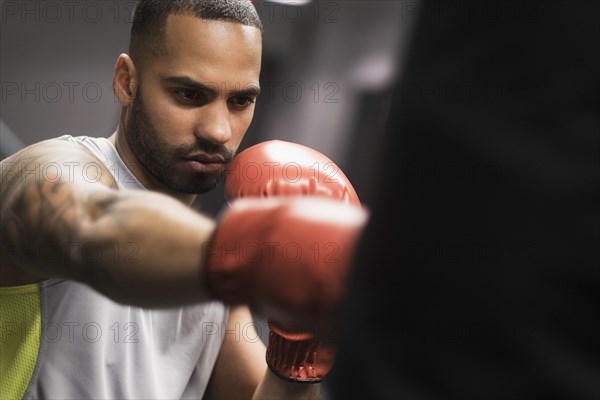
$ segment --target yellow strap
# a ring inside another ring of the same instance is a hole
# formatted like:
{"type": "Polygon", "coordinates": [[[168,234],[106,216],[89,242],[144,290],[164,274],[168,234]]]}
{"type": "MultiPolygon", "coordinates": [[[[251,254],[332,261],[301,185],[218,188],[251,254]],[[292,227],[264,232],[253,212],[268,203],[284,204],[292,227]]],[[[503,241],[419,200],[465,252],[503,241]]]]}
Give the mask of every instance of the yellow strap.
{"type": "Polygon", "coordinates": [[[28,386],[36,365],[40,344],[41,330],[40,290],[38,283],[24,286],[6,287],[0,287],[0,391],[2,399],[22,399],[28,386]]]}

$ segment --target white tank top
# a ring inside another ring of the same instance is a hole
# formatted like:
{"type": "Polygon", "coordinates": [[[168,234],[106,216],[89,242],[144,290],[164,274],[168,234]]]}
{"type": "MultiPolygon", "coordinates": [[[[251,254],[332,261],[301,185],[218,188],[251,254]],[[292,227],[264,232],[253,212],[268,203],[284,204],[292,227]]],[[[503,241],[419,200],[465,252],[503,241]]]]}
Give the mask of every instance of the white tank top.
{"type": "MultiPolygon", "coordinates": [[[[66,280],[51,279],[40,283],[41,333],[39,354],[31,380],[24,397],[28,399],[159,399],[202,398],[223,340],[229,309],[218,301],[169,309],[152,310],[118,304],[100,294],[86,285],[66,280]]],[[[144,189],[127,167],[112,144],[105,138],[62,136],[58,139],[79,143],[93,152],[112,173],[120,189],[144,189]]]]}

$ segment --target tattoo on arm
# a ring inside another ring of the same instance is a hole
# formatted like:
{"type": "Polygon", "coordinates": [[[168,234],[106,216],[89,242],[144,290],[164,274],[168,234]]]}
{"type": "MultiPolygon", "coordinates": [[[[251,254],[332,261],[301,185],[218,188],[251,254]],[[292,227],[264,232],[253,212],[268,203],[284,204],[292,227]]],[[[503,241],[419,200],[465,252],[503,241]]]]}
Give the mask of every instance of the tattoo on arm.
{"type": "Polygon", "coordinates": [[[61,180],[42,179],[36,169],[40,169],[39,156],[34,150],[11,158],[9,163],[2,162],[2,189],[0,189],[1,209],[1,231],[2,265],[7,260],[39,275],[71,277],[80,277],[84,271],[78,271],[75,267],[81,264],[81,256],[80,252],[81,244],[77,243],[79,228],[90,216],[90,210],[98,216],[107,209],[115,198],[115,194],[108,191],[87,193],[83,190],[75,190],[75,185],[61,180]]]}

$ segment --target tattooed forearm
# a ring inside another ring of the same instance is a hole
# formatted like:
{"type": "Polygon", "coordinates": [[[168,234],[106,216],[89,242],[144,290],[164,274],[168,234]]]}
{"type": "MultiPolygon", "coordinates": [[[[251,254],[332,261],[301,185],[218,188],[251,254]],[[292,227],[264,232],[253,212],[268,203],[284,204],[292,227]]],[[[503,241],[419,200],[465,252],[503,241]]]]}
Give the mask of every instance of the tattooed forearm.
{"type": "Polygon", "coordinates": [[[41,146],[33,146],[1,163],[1,237],[0,285],[9,286],[38,282],[45,278],[61,278],[83,282],[116,301],[141,306],[169,306],[207,300],[209,293],[202,291],[202,250],[215,229],[215,222],[190,209],[179,201],[164,194],[140,190],[117,190],[117,184],[107,168],[86,151],[72,146],[65,150],[64,142],[52,149],[52,142],[41,146]],[[93,163],[100,176],[86,176],[87,167],[93,163]],[[62,174],[48,173],[57,166],[64,169],[62,174]]]}
{"type": "MultiPolygon", "coordinates": [[[[71,174],[75,174],[78,162],[55,160],[46,163],[40,160],[40,156],[35,148],[2,161],[1,172],[2,184],[0,194],[2,202],[0,240],[2,255],[0,265],[12,264],[40,276],[72,277],[76,278],[81,274],[80,261],[81,255],[75,250],[82,248],[77,238],[80,227],[89,217],[91,208],[97,214],[108,204],[104,198],[98,207],[92,202],[88,191],[78,190],[74,179],[63,173],[67,168],[71,174]],[[54,167],[54,172],[49,174],[47,165],[54,167]]],[[[68,152],[63,152],[63,157],[74,157],[68,152]]],[[[110,197],[107,193],[104,197],[110,197]]]]}
{"type": "Polygon", "coordinates": [[[45,271],[65,276],[70,275],[72,271],[65,270],[70,267],[71,261],[68,257],[71,253],[67,247],[76,240],[77,224],[81,217],[81,208],[75,200],[74,195],[62,182],[23,182],[22,187],[17,190],[14,197],[7,208],[3,210],[2,220],[3,234],[3,244],[12,247],[11,255],[16,262],[25,267],[34,265],[40,262],[42,257],[52,266],[53,271],[45,271]],[[56,269],[65,268],[61,271],[56,269]]]}

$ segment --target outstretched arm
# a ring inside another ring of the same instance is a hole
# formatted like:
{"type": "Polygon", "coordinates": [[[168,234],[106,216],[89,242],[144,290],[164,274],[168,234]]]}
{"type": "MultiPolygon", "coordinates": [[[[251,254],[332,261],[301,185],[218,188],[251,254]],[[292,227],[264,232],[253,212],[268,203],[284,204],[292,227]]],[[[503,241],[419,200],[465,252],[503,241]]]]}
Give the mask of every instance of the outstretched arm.
{"type": "MultiPolygon", "coordinates": [[[[355,243],[367,218],[366,212],[357,206],[343,205],[338,201],[317,196],[235,200],[221,218],[217,230],[215,221],[200,214],[169,196],[144,190],[119,191],[111,173],[86,148],[74,143],[51,140],[29,147],[0,163],[1,191],[0,285],[7,286],[36,282],[44,278],[63,278],[84,282],[116,301],[143,307],[181,305],[216,298],[230,304],[252,304],[287,313],[315,316],[335,308],[339,300],[355,243]],[[284,250],[289,243],[299,249],[297,258],[290,258],[284,250]]],[[[342,184],[341,196],[349,193],[342,184]]],[[[335,179],[331,185],[338,189],[335,179]]]]}
{"type": "Polygon", "coordinates": [[[40,279],[53,277],[77,280],[88,284],[117,301],[140,306],[165,306],[200,301],[207,298],[201,271],[203,244],[211,237],[215,223],[168,196],[146,191],[119,191],[113,177],[100,161],[84,148],[76,144],[49,140],[29,147],[1,162],[1,233],[0,286],[30,283],[40,279]]]}

